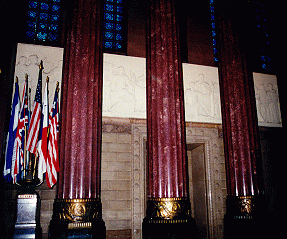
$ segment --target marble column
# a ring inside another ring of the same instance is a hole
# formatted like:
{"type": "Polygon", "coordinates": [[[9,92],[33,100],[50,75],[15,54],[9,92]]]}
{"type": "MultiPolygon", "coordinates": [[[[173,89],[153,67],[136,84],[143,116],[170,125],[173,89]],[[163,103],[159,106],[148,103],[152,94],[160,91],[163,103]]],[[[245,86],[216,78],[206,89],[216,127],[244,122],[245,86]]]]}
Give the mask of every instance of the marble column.
{"type": "MultiPolygon", "coordinates": [[[[50,227],[53,233],[57,231],[57,226],[61,225],[64,231],[67,229],[90,229],[91,232],[97,227],[97,234],[100,238],[104,237],[105,231],[104,223],[102,220],[102,209],[100,197],[101,163],[101,140],[102,118],[102,102],[103,68],[102,36],[100,0],[78,0],[75,5],[68,31],[67,41],[65,49],[62,90],[62,96],[60,130],[60,144],[59,148],[60,162],[60,168],[57,195],[54,205],[53,217],[50,224],[55,226],[56,230],[50,227]]],[[[56,234],[55,237],[60,236],[56,234]]]]}
{"type": "Polygon", "coordinates": [[[186,238],[188,234],[185,227],[192,219],[190,215],[190,204],[188,196],[186,147],[183,89],[182,65],[180,57],[179,42],[179,33],[174,0],[159,0],[155,1],[151,0],[149,7],[149,15],[147,39],[147,113],[147,145],[148,149],[147,168],[147,210],[143,225],[143,232],[144,238],[186,238]],[[166,224],[166,228],[161,226],[166,224]]]}
{"type": "Polygon", "coordinates": [[[262,186],[261,179],[261,158],[258,134],[258,126],[254,88],[252,75],[248,68],[244,52],[244,47],[242,43],[240,34],[242,26],[239,21],[237,12],[241,13],[242,3],[229,3],[229,1],[221,1],[215,10],[218,15],[217,27],[219,38],[218,46],[219,60],[219,73],[222,114],[227,181],[227,211],[225,219],[225,224],[226,238],[247,238],[257,235],[258,232],[253,233],[255,229],[255,224],[251,223],[262,211],[261,202],[262,186]]]}

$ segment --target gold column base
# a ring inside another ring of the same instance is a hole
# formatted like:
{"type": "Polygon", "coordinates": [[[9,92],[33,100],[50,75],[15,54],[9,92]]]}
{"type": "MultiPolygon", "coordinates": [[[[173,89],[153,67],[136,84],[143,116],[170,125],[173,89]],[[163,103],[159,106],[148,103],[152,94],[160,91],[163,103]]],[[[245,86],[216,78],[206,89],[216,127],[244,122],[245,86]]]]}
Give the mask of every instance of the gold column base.
{"type": "Polygon", "coordinates": [[[260,196],[228,196],[226,201],[227,207],[227,216],[231,216],[235,219],[253,219],[254,215],[262,214],[264,211],[264,198],[260,196]]]}
{"type": "Polygon", "coordinates": [[[62,222],[71,223],[71,227],[76,227],[83,224],[83,227],[87,227],[89,225],[88,222],[92,222],[98,220],[102,220],[102,205],[100,199],[56,199],[54,203],[53,220],[62,222]],[[77,226],[76,223],[81,223],[77,226]]]}
{"type": "Polygon", "coordinates": [[[191,216],[190,202],[188,198],[148,198],[147,202],[147,206],[146,219],[147,220],[151,223],[186,223],[191,216]]]}

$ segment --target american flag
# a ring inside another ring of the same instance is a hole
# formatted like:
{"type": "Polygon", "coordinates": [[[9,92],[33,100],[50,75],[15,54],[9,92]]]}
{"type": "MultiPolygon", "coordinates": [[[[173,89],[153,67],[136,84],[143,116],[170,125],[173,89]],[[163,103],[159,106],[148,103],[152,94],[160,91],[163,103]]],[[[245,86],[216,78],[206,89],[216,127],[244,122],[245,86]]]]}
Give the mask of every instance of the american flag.
{"type": "Polygon", "coordinates": [[[23,168],[24,160],[24,155],[25,151],[24,147],[25,133],[25,126],[27,129],[28,125],[28,79],[26,76],[26,78],[23,91],[22,102],[19,118],[17,130],[16,137],[14,144],[12,161],[12,165],[11,174],[13,179],[13,183],[15,183],[19,180],[21,179],[21,172],[23,168]]]}
{"type": "Polygon", "coordinates": [[[58,91],[59,93],[58,82],[57,85],[55,93],[53,105],[49,116],[49,128],[50,134],[49,132],[48,149],[48,156],[46,166],[47,166],[46,175],[46,180],[48,187],[52,188],[56,183],[57,181],[57,172],[59,172],[58,148],[58,137],[59,127],[58,116],[59,112],[58,99],[58,91]]]}
{"type": "Polygon", "coordinates": [[[40,125],[41,113],[42,93],[42,69],[43,71],[42,60],[39,67],[39,74],[35,97],[33,110],[30,123],[28,135],[27,144],[27,150],[32,153],[36,155],[36,147],[38,142],[38,138],[40,125]]]}

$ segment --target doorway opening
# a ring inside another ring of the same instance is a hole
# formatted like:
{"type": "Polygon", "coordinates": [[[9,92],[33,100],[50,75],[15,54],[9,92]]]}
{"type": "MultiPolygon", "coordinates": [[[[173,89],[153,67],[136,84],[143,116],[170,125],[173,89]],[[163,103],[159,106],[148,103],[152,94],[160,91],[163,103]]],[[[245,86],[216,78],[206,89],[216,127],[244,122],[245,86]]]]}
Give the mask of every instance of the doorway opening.
{"type": "Polygon", "coordinates": [[[194,143],[192,144],[187,144],[188,169],[189,183],[189,193],[191,205],[191,210],[192,216],[195,220],[197,225],[198,231],[198,239],[205,239],[209,238],[208,212],[207,189],[206,175],[205,154],[205,143],[194,143]]]}

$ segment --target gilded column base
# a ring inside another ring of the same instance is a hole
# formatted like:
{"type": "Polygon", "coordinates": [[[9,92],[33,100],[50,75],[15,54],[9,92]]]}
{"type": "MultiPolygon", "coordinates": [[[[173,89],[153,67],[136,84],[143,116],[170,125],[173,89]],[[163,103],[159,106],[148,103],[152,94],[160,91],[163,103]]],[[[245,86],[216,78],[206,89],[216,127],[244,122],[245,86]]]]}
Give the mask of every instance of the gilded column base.
{"type": "Polygon", "coordinates": [[[224,233],[226,239],[247,238],[266,238],[266,233],[265,229],[268,228],[267,221],[268,217],[264,207],[264,198],[259,196],[227,196],[226,207],[227,212],[224,218],[224,233]]]}
{"type": "Polygon", "coordinates": [[[100,199],[56,199],[54,203],[53,212],[53,216],[51,221],[49,230],[50,238],[66,238],[69,236],[92,234],[97,233],[98,237],[96,238],[105,238],[105,224],[102,218],[102,205],[100,199]]]}
{"type": "Polygon", "coordinates": [[[191,209],[190,202],[188,198],[148,198],[147,203],[146,216],[143,222],[143,239],[164,238],[172,238],[176,239],[187,238],[195,238],[196,234],[196,227],[194,219],[191,216],[191,209]]]}

